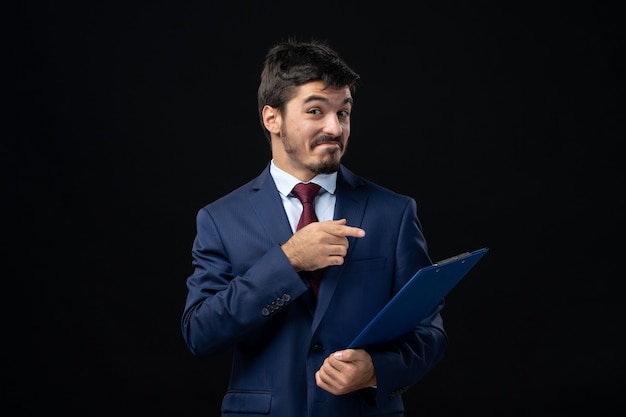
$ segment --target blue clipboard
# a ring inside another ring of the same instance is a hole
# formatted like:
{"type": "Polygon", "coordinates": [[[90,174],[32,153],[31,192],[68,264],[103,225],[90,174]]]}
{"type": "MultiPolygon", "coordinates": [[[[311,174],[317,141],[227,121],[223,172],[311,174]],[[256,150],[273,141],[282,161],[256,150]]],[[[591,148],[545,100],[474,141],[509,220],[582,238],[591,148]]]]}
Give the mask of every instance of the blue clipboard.
{"type": "Polygon", "coordinates": [[[488,251],[487,247],[470,252],[464,253],[454,256],[420,269],[414,275],[405,285],[370,322],[350,344],[347,348],[361,348],[372,347],[388,343],[401,337],[408,333],[418,325],[421,320],[428,316],[439,303],[474,266],[484,255],[488,251]]]}

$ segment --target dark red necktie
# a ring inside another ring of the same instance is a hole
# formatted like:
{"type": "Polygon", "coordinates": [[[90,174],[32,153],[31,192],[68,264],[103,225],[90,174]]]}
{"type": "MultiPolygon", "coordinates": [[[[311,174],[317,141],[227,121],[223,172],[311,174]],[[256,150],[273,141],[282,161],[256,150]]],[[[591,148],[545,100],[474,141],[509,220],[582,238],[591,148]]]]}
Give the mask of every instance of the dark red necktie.
{"type": "MultiPolygon", "coordinates": [[[[312,183],[298,183],[291,192],[302,202],[303,210],[296,229],[298,230],[310,223],[318,221],[313,205],[315,197],[320,189],[319,185],[312,183]]],[[[314,295],[316,296],[319,288],[319,282],[321,278],[322,272],[320,269],[315,271],[303,271],[300,275],[307,277],[314,295]]]]}

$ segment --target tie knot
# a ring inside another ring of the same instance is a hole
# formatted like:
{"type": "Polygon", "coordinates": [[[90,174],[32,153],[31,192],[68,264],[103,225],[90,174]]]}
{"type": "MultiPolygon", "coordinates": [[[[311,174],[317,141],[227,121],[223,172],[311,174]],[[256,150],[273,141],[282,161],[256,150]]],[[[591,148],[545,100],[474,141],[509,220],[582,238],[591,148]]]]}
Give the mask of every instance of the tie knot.
{"type": "Polygon", "coordinates": [[[313,203],[314,199],[320,188],[320,186],[314,183],[299,183],[293,188],[292,193],[303,203],[313,203]]]}

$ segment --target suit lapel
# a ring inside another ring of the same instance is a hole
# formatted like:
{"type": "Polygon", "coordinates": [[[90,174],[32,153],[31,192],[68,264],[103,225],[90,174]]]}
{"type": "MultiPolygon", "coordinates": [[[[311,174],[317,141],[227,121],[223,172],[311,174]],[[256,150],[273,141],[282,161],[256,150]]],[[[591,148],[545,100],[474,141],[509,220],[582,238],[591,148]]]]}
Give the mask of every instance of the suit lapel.
{"type": "MultiPolygon", "coordinates": [[[[368,194],[358,192],[359,187],[364,186],[363,181],[356,176],[344,167],[341,167],[337,180],[336,201],[334,219],[347,218],[347,225],[359,227],[362,225],[364,213],[367,204],[368,194]]],[[[320,287],[317,301],[317,305],[314,316],[312,332],[315,332],[328,307],[340,278],[341,273],[344,269],[340,266],[336,266],[326,268],[320,287]]],[[[349,261],[352,252],[358,239],[348,236],[349,244],[348,252],[344,260],[349,261]]]]}
{"type": "Polygon", "coordinates": [[[278,191],[269,172],[269,167],[251,183],[253,192],[249,199],[251,205],[258,218],[261,225],[264,228],[274,244],[281,244],[288,240],[293,234],[278,191]]]}

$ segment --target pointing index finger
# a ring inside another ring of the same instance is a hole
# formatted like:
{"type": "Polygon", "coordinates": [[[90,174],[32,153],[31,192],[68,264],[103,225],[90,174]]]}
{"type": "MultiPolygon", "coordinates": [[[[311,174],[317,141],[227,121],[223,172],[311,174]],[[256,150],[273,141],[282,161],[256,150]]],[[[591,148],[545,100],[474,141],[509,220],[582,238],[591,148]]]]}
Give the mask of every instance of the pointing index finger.
{"type": "Polygon", "coordinates": [[[360,238],[365,236],[365,230],[357,227],[351,226],[346,226],[346,219],[342,219],[335,221],[337,222],[336,229],[334,229],[336,235],[343,236],[350,236],[360,238]]]}

